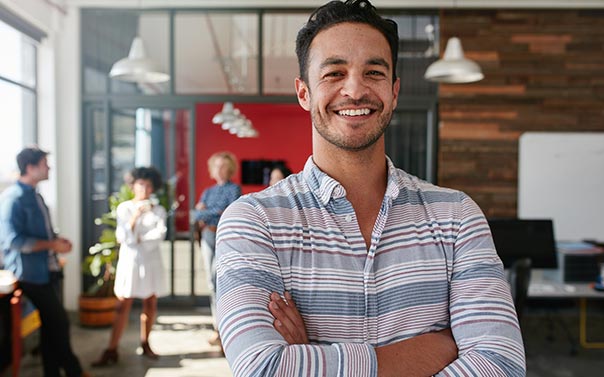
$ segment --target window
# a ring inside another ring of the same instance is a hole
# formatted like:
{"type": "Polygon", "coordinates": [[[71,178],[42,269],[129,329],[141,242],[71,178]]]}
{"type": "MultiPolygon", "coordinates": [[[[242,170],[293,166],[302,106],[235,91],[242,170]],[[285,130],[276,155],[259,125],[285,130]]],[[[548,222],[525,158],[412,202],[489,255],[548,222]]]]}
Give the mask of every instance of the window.
{"type": "Polygon", "coordinates": [[[175,89],[178,94],[253,94],[258,92],[257,62],[258,58],[258,15],[253,13],[184,12],[176,14],[175,21],[175,70],[176,76],[175,89]]]}
{"type": "Polygon", "coordinates": [[[36,41],[4,22],[0,19],[0,44],[3,50],[3,54],[0,60],[0,113],[3,117],[0,127],[3,136],[0,140],[0,191],[14,181],[18,174],[15,158],[16,154],[26,145],[36,142],[37,99],[36,84],[36,60],[37,52],[36,41]]]}

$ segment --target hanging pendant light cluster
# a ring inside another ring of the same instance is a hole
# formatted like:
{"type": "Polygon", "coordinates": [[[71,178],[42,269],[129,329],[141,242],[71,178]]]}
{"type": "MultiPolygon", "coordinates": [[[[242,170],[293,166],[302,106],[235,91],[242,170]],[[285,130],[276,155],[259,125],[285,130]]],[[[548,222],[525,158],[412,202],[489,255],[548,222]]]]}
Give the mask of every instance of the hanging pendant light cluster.
{"type": "Polygon", "coordinates": [[[258,131],[254,128],[252,122],[243,115],[240,110],[235,108],[232,102],[225,102],[220,113],[215,114],[211,121],[215,124],[220,124],[222,129],[241,138],[251,138],[258,137],[259,135],[258,131]]]}

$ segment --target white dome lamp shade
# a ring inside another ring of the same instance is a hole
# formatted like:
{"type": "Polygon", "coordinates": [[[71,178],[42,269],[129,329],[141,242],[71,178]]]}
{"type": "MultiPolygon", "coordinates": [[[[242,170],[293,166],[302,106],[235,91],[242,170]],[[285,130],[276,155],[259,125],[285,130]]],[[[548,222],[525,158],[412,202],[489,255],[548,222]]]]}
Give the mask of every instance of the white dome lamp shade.
{"type": "Polygon", "coordinates": [[[170,76],[162,71],[156,62],[146,57],[145,49],[143,41],[138,35],[133,40],[128,57],[118,60],[112,67],[109,76],[122,81],[142,83],[161,83],[169,80],[170,76]]]}
{"type": "Polygon", "coordinates": [[[451,37],[447,43],[443,58],[432,63],[427,69],[425,73],[424,78],[430,81],[453,84],[470,83],[482,80],[484,76],[479,65],[475,62],[465,58],[461,42],[458,37],[451,37]]]}

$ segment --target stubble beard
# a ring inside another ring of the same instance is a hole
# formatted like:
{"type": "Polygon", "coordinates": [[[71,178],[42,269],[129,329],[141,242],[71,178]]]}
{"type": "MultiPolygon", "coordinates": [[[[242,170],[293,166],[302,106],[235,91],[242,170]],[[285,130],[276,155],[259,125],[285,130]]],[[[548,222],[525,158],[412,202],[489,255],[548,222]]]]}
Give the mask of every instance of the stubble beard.
{"type": "Polygon", "coordinates": [[[311,110],[311,117],[314,128],[320,135],[322,137],[331,144],[341,149],[348,151],[360,151],[365,150],[375,144],[385,132],[390,122],[392,115],[392,110],[381,114],[378,119],[379,128],[376,129],[357,142],[353,142],[341,135],[331,132],[327,121],[324,119],[314,106],[311,110]]]}

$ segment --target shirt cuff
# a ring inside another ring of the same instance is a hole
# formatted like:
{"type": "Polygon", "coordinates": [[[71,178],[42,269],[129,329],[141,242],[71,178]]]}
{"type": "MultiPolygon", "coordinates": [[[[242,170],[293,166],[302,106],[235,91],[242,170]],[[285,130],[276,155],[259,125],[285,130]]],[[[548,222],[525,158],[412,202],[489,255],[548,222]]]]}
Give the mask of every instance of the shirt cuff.
{"type": "Polygon", "coordinates": [[[377,377],[377,356],[375,352],[375,349],[368,344],[362,343],[342,343],[333,345],[337,347],[339,359],[338,374],[339,377],[358,377],[362,376],[373,377],[377,377]]]}

